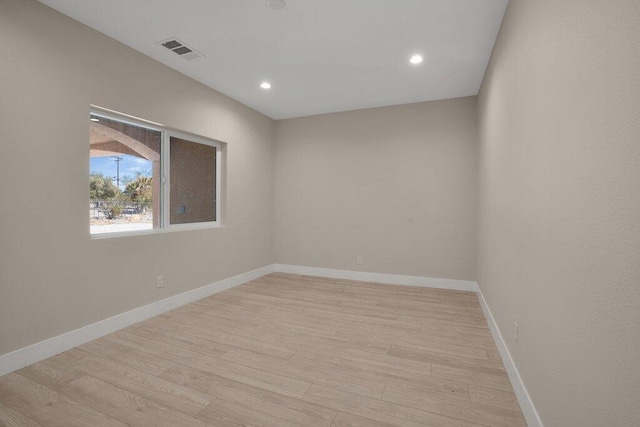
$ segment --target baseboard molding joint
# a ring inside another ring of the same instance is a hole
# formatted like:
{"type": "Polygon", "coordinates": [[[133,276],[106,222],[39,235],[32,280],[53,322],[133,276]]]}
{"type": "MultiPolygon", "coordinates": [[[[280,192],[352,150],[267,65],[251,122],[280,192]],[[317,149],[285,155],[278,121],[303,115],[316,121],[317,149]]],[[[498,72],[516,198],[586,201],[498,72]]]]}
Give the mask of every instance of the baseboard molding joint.
{"type": "Polygon", "coordinates": [[[497,324],[480,288],[476,284],[476,290],[481,306],[504,365],[518,401],[526,421],[529,427],[543,427],[543,423],[527,390],[497,324]]]}

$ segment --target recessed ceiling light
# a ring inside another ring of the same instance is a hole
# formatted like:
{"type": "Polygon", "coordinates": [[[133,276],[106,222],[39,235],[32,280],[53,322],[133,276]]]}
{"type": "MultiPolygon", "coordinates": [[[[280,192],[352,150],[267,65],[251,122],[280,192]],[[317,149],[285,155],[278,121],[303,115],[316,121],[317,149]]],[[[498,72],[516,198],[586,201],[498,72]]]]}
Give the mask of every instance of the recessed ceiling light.
{"type": "Polygon", "coordinates": [[[267,82],[262,82],[260,85],[261,88],[265,89],[269,89],[271,88],[271,84],[267,82]]]}
{"type": "Polygon", "coordinates": [[[266,3],[267,7],[274,10],[280,10],[284,8],[286,4],[286,0],[267,0],[266,3]]]}
{"type": "Polygon", "coordinates": [[[89,119],[91,120],[89,121],[95,122],[99,122],[99,119],[94,117],[93,117],[89,119]]]}
{"type": "Polygon", "coordinates": [[[413,55],[410,59],[410,63],[415,64],[420,64],[422,61],[423,63],[423,58],[421,55],[417,54],[415,55],[413,55]]]}

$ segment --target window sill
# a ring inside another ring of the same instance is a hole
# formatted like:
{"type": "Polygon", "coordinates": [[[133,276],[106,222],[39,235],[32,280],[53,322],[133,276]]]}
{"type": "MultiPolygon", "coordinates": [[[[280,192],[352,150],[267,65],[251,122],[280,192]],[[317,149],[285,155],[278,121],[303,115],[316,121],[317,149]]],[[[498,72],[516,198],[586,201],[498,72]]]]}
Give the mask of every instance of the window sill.
{"type": "Polygon", "coordinates": [[[203,223],[181,224],[172,225],[166,228],[162,228],[146,230],[138,230],[100,233],[91,234],[90,236],[91,240],[98,240],[114,238],[138,236],[142,236],[187,231],[210,229],[224,228],[226,227],[216,222],[214,223],[203,223]]]}

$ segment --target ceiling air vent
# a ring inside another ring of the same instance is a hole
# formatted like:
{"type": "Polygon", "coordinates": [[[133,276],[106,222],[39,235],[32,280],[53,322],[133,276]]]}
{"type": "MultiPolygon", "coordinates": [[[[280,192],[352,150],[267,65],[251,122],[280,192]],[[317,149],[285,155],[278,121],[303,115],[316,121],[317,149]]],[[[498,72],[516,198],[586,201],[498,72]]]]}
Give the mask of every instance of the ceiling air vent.
{"type": "Polygon", "coordinates": [[[192,49],[176,38],[160,41],[159,44],[185,59],[190,60],[202,57],[204,56],[193,49],[192,49]]]}

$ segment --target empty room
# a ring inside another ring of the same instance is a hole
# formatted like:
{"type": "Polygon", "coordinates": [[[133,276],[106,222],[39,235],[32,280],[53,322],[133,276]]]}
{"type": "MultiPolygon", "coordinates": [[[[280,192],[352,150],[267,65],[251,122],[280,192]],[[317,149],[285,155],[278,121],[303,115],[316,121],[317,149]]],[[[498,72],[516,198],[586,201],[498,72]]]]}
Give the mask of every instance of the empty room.
{"type": "Polygon", "coordinates": [[[0,426],[310,426],[327,427],[440,426],[623,427],[640,425],[640,3],[636,0],[169,0],[0,0],[0,426]]]}

